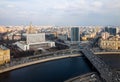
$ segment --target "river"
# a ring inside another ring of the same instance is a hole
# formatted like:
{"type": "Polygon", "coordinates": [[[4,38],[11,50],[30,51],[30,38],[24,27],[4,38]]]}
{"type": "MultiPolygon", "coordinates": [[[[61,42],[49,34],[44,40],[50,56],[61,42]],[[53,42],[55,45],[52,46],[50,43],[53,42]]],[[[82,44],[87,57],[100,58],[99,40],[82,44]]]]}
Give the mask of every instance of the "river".
{"type": "Polygon", "coordinates": [[[0,75],[0,82],[62,82],[70,78],[80,75],[87,73],[92,71],[92,70],[85,57],[76,57],[72,58],[69,58],[56,60],[42,63],[33,65],[26,67],[18,69],[8,72],[4,73],[0,75]]]}

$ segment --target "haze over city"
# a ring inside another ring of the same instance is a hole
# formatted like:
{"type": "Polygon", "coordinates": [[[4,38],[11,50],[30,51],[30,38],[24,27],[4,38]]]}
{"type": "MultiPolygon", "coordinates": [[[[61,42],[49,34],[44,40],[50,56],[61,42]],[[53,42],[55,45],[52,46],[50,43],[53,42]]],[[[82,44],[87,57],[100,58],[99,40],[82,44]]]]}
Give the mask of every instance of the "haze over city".
{"type": "Polygon", "coordinates": [[[0,0],[0,82],[120,82],[120,13],[120,0],[0,0]]]}
{"type": "Polygon", "coordinates": [[[118,0],[1,0],[0,3],[0,25],[28,25],[30,21],[32,21],[34,25],[66,25],[70,26],[79,25],[120,25],[119,20],[120,22],[120,14],[119,16],[120,10],[120,1],[118,0]]]}

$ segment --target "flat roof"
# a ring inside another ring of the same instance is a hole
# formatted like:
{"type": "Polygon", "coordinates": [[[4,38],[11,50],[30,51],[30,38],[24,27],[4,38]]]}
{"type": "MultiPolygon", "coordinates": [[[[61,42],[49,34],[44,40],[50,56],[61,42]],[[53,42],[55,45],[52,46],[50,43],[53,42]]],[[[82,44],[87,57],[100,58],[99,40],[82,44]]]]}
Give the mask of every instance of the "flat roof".
{"type": "Polygon", "coordinates": [[[4,46],[0,45],[0,49],[3,50],[7,50],[8,48],[4,46]]]}
{"type": "Polygon", "coordinates": [[[24,45],[30,45],[39,44],[48,43],[52,43],[54,41],[51,41],[39,42],[27,44],[26,41],[21,41],[17,42],[20,43],[24,45]]]}

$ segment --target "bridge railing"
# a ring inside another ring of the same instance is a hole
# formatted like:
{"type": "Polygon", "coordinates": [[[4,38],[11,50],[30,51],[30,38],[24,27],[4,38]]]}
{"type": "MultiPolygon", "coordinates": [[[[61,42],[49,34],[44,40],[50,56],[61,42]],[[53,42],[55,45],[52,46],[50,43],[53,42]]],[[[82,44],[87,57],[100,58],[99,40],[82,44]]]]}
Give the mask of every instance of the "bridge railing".
{"type": "Polygon", "coordinates": [[[87,50],[82,50],[84,54],[95,67],[100,73],[102,77],[106,80],[110,80],[107,82],[113,82],[111,80],[112,76],[112,72],[109,70],[111,70],[108,65],[107,65],[102,61],[101,60],[101,59],[92,54],[90,50],[86,49],[87,50]],[[89,53],[88,54],[88,52],[89,52],[89,53]]]}
{"type": "Polygon", "coordinates": [[[115,71],[113,72],[112,68],[108,65],[101,59],[95,55],[87,48],[85,49],[82,50],[82,51],[84,54],[95,67],[100,73],[102,78],[103,77],[107,82],[120,82],[120,73],[118,73],[115,71]]]}

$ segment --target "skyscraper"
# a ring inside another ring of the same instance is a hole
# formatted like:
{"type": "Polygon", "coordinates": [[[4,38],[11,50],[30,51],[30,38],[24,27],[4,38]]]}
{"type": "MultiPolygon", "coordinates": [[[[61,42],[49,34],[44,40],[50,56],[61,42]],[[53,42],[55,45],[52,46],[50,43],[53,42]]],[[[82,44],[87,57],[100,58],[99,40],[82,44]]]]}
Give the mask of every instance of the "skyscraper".
{"type": "Polygon", "coordinates": [[[115,28],[111,27],[105,27],[105,32],[107,32],[111,35],[115,35],[114,36],[118,33],[118,28],[113,27],[115,28]]]}
{"type": "Polygon", "coordinates": [[[80,37],[79,28],[77,27],[72,27],[71,30],[71,41],[80,41],[80,37]]]}
{"type": "Polygon", "coordinates": [[[118,30],[117,28],[116,28],[109,28],[109,32],[110,34],[115,36],[116,34],[117,36],[118,30]]]}

